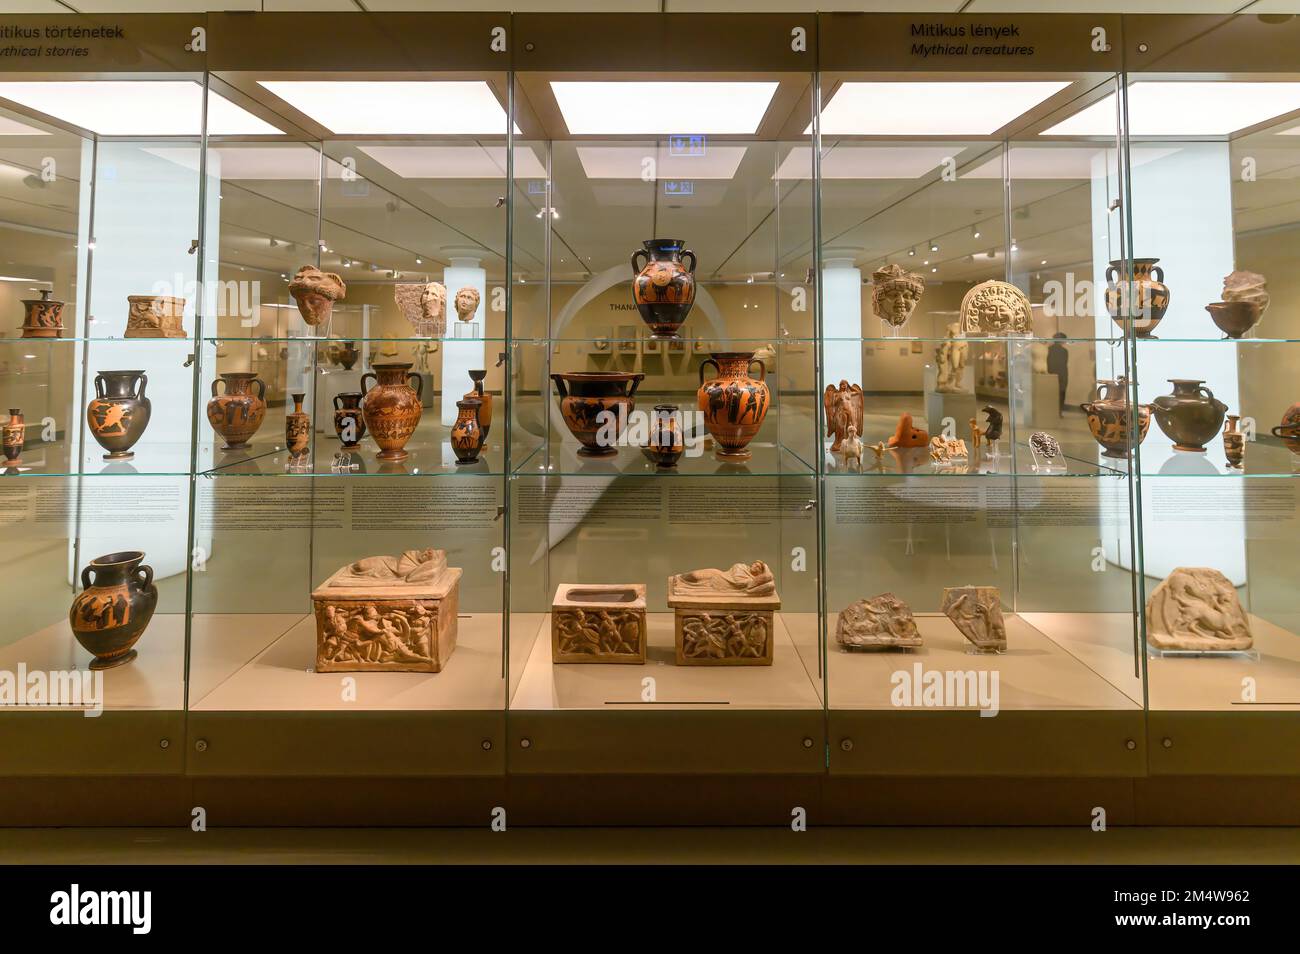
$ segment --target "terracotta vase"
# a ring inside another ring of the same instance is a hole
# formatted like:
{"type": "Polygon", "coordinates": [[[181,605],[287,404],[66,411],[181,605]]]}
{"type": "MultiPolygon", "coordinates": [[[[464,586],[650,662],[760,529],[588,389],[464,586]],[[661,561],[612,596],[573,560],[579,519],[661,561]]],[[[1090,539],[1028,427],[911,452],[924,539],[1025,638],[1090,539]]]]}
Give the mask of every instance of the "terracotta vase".
{"type": "Polygon", "coordinates": [[[485,435],[478,416],[483,404],[474,398],[457,401],[458,416],[451,429],[450,438],[451,444],[459,464],[469,464],[477,462],[485,439],[485,435]]]}
{"type": "Polygon", "coordinates": [[[1222,435],[1225,457],[1230,467],[1238,470],[1243,466],[1246,447],[1245,442],[1245,434],[1238,428],[1239,416],[1235,415],[1228,415],[1222,435]]]}
{"type": "Polygon", "coordinates": [[[1281,424],[1271,429],[1272,435],[1281,439],[1293,455],[1300,456],[1300,401],[1290,406],[1283,416],[1281,424]]]}
{"type": "Polygon", "coordinates": [[[1263,313],[1264,307],[1259,301],[1243,300],[1223,301],[1208,304],[1206,308],[1214,323],[1228,338],[1239,339],[1258,323],[1263,313]]]}
{"type": "Polygon", "coordinates": [[[1094,438],[1104,449],[1104,456],[1115,458],[1126,458],[1130,448],[1141,443],[1148,434],[1152,412],[1148,405],[1138,404],[1135,414],[1131,414],[1126,382],[1122,379],[1099,381],[1094,391],[1093,399],[1079,406],[1086,413],[1088,424],[1094,438]],[[1136,441],[1132,440],[1131,420],[1136,422],[1136,441]]]}
{"type": "Polygon", "coordinates": [[[577,453],[584,456],[605,457],[617,455],[617,443],[635,406],[634,396],[645,374],[617,372],[572,372],[550,374],[560,396],[560,411],[565,424],[582,446],[577,453]]]}
{"type": "Polygon", "coordinates": [[[726,460],[748,460],[752,455],[746,448],[763,423],[770,403],[770,391],[765,382],[766,370],[764,363],[750,352],[715,352],[701,364],[699,371],[698,407],[705,414],[705,425],[721,449],[716,452],[717,457],[726,460]],[[719,375],[706,383],[704,376],[706,368],[711,364],[719,375]],[[757,362],[763,375],[756,380],[749,375],[749,368],[757,362]]]}
{"type": "Polygon", "coordinates": [[[684,248],[683,240],[654,239],[643,241],[643,249],[636,250],[631,257],[633,275],[633,298],[642,319],[650,327],[654,338],[676,338],[678,329],[687,318],[695,298],[695,273],[697,260],[694,252],[684,248]],[[690,260],[689,269],[682,261],[688,256],[690,260]],[[646,260],[643,266],[638,261],[643,255],[646,260]]]}
{"type": "Polygon", "coordinates": [[[75,639],[96,658],[90,665],[91,670],[108,669],[128,662],[137,655],[133,647],[148,625],[157,605],[158,593],[154,585],[152,568],[142,564],[145,555],[139,551],[125,551],[98,557],[83,568],[81,575],[83,590],[73,601],[68,617],[75,639]]]}
{"type": "Polygon", "coordinates": [[[362,392],[342,392],[333,397],[334,413],[334,428],[341,441],[344,448],[356,448],[367,431],[361,406],[362,392]]]}
{"type": "Polygon", "coordinates": [[[655,405],[651,422],[648,442],[643,448],[643,454],[661,468],[674,468],[684,452],[684,438],[682,424],[682,416],[679,406],[671,404],[655,405]]]}
{"type": "Polygon", "coordinates": [[[422,416],[422,378],[411,371],[412,362],[374,363],[374,371],[364,373],[361,380],[363,397],[361,402],[366,426],[381,449],[377,459],[395,462],[404,460],[410,455],[403,449],[415,431],[422,416]],[[367,388],[367,378],[375,379],[373,385],[367,388]],[[414,388],[409,382],[414,380],[414,388]]]}
{"type": "Polygon", "coordinates": [[[87,425],[96,440],[108,453],[104,455],[104,460],[128,460],[134,457],[131,447],[139,440],[147,426],[151,415],[151,404],[146,396],[147,376],[144,371],[135,370],[98,371],[94,381],[96,396],[87,406],[87,425]]]}
{"type": "Polygon", "coordinates": [[[295,393],[291,395],[294,403],[294,410],[286,415],[285,427],[286,431],[286,448],[293,459],[301,458],[307,455],[310,444],[311,421],[309,415],[303,411],[304,393],[295,393]]]}
{"type": "Polygon", "coordinates": [[[338,359],[344,370],[351,370],[355,364],[359,357],[359,351],[356,347],[354,341],[345,341],[338,350],[338,359]]]}
{"type": "Polygon", "coordinates": [[[468,373],[473,383],[472,389],[463,396],[467,399],[478,399],[482,405],[479,412],[479,423],[482,430],[485,443],[490,431],[493,404],[492,395],[485,393],[483,382],[486,376],[486,370],[470,370],[468,373]]]}
{"type": "Polygon", "coordinates": [[[21,408],[9,408],[9,419],[3,427],[3,454],[6,466],[15,467],[21,465],[21,455],[25,440],[25,423],[21,408]]]}
{"type": "Polygon", "coordinates": [[[1124,272],[1125,260],[1112,261],[1106,271],[1107,287],[1105,294],[1106,307],[1113,320],[1124,330],[1131,321],[1135,336],[1149,338],[1169,308],[1170,296],[1169,288],[1163,283],[1164,273],[1158,265],[1159,258],[1138,258],[1133,260],[1133,281],[1117,279],[1124,272]]]}
{"type": "Polygon", "coordinates": [[[41,290],[41,299],[23,300],[25,313],[21,336],[25,338],[56,338],[61,336],[63,330],[62,315],[65,303],[51,299],[51,290],[41,290]]]}
{"type": "Polygon", "coordinates": [[[245,449],[249,446],[248,441],[256,433],[262,422],[266,411],[265,396],[265,383],[252,372],[227,372],[220,374],[219,379],[212,382],[211,389],[212,397],[207,406],[207,416],[212,428],[226,440],[225,450],[245,449]],[[218,384],[225,383],[225,394],[218,394],[218,384]],[[257,385],[257,394],[253,394],[253,385],[257,385]]]}
{"type": "Polygon", "coordinates": [[[1162,431],[1173,440],[1176,450],[1204,452],[1206,444],[1220,432],[1228,406],[1217,399],[1201,380],[1183,379],[1169,379],[1174,387],[1173,393],[1155,398],[1152,404],[1152,412],[1162,431]]]}

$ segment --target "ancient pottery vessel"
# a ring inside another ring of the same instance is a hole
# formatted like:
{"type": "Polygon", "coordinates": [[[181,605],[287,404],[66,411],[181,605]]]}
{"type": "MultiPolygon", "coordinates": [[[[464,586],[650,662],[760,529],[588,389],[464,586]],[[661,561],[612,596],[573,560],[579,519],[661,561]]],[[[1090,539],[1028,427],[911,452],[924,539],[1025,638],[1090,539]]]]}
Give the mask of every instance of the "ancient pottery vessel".
{"type": "Polygon", "coordinates": [[[415,431],[422,415],[422,377],[411,371],[412,362],[393,362],[373,364],[374,370],[362,375],[362,407],[366,425],[381,450],[377,458],[386,461],[403,461],[410,455],[403,449],[415,431]],[[374,378],[373,386],[367,388],[367,378],[374,378]]]}
{"type": "Polygon", "coordinates": [[[163,338],[183,338],[187,335],[183,328],[183,316],[186,298],[156,295],[128,295],[129,314],[124,337],[163,338]]]}
{"type": "Polygon", "coordinates": [[[560,396],[560,410],[565,424],[582,446],[577,452],[581,455],[598,457],[617,454],[617,441],[626,426],[628,418],[635,406],[634,396],[645,374],[617,372],[571,372],[550,374],[560,396]]]}
{"type": "Polygon", "coordinates": [[[1206,444],[1217,435],[1223,423],[1228,406],[1215,398],[1202,380],[1170,379],[1174,387],[1173,393],[1155,398],[1152,404],[1152,411],[1162,431],[1173,440],[1176,449],[1204,453],[1206,444]]]}
{"type": "Polygon", "coordinates": [[[21,465],[21,454],[25,440],[25,421],[20,408],[9,408],[9,419],[3,427],[3,453],[6,466],[15,467],[21,465]]]}
{"type": "Polygon", "coordinates": [[[1150,422],[1150,406],[1141,404],[1137,405],[1135,414],[1131,414],[1131,406],[1128,399],[1126,382],[1122,378],[1118,380],[1104,380],[1097,383],[1092,401],[1079,405],[1087,416],[1088,424],[1094,438],[1104,449],[1104,456],[1115,458],[1125,458],[1130,447],[1141,443],[1148,433],[1150,422]],[[1131,417],[1136,423],[1136,440],[1132,440],[1131,417]]]}
{"type": "Polygon", "coordinates": [[[344,392],[334,396],[334,426],[344,448],[355,448],[367,431],[361,406],[362,396],[361,392],[344,392]]]}
{"type": "Polygon", "coordinates": [[[128,460],[135,456],[130,449],[141,437],[150,419],[151,405],[145,394],[148,376],[140,370],[98,371],[94,383],[96,396],[87,406],[87,424],[96,441],[110,453],[104,454],[104,460],[128,460]]]}
{"type": "Polygon", "coordinates": [[[1244,465],[1245,447],[1245,434],[1238,429],[1239,415],[1228,415],[1222,436],[1226,460],[1231,468],[1240,468],[1244,465]]]}
{"type": "Polygon", "coordinates": [[[212,382],[211,389],[212,397],[207,406],[207,416],[212,428],[226,440],[225,450],[247,449],[249,439],[255,434],[261,424],[266,412],[265,395],[265,383],[252,372],[228,372],[220,374],[219,379],[212,382]],[[225,382],[225,393],[218,395],[218,385],[225,382]],[[255,384],[258,392],[252,393],[255,384]]]}
{"type": "Polygon", "coordinates": [[[355,345],[355,341],[345,341],[338,350],[338,358],[339,362],[345,370],[351,370],[359,357],[359,352],[355,345]]]}
{"type": "Polygon", "coordinates": [[[1251,301],[1221,301],[1207,305],[1206,309],[1215,325],[1229,338],[1238,339],[1256,325],[1262,316],[1263,310],[1259,303],[1251,301]]]}
{"type": "Polygon", "coordinates": [[[1284,415],[1281,424],[1271,429],[1273,436],[1281,438],[1286,447],[1295,455],[1300,456],[1300,401],[1290,407],[1284,415]]]}
{"type": "Polygon", "coordinates": [[[753,357],[753,352],[719,352],[702,362],[699,371],[698,408],[704,412],[706,427],[720,448],[715,454],[723,460],[748,460],[752,455],[746,448],[763,423],[770,403],[770,391],[765,382],[766,368],[762,361],[753,357]],[[707,383],[704,378],[705,370],[711,364],[719,374],[707,383]],[[757,363],[762,375],[756,380],[749,375],[749,368],[757,363]]]}
{"type": "Polygon", "coordinates": [[[656,338],[676,338],[678,329],[688,316],[695,298],[695,272],[697,262],[695,252],[685,249],[683,240],[654,239],[643,241],[643,249],[636,250],[631,257],[633,275],[633,298],[642,319],[656,338]],[[689,269],[682,261],[688,256],[690,260],[689,269]],[[638,263],[643,255],[645,259],[644,266],[638,263]]]}
{"type": "Polygon", "coordinates": [[[1125,263],[1122,259],[1111,262],[1106,271],[1107,287],[1105,294],[1106,307],[1113,320],[1124,330],[1130,320],[1136,337],[1149,337],[1167,312],[1170,300],[1169,288],[1163,283],[1164,272],[1157,264],[1159,258],[1135,258],[1133,262],[1133,281],[1119,281],[1118,276],[1123,273],[1125,263]]]}
{"type": "Polygon", "coordinates": [[[682,427],[682,416],[679,406],[671,404],[655,405],[650,425],[650,432],[647,444],[642,448],[643,454],[660,468],[673,468],[684,452],[684,437],[682,427]]]}
{"type": "Polygon", "coordinates": [[[486,436],[479,421],[479,415],[482,405],[479,400],[470,398],[456,402],[458,416],[451,429],[450,437],[451,445],[459,463],[466,464],[477,462],[486,436]]]}
{"type": "Polygon", "coordinates": [[[42,290],[40,299],[21,301],[25,309],[24,322],[21,329],[23,338],[42,337],[60,337],[63,329],[62,314],[65,302],[52,300],[50,290],[42,290]]]}
{"type": "Polygon", "coordinates": [[[308,325],[316,326],[327,322],[331,316],[334,302],[345,299],[346,286],[338,274],[326,273],[311,265],[304,265],[298,270],[289,286],[289,291],[297,304],[301,315],[308,325]]]}
{"type": "Polygon", "coordinates": [[[306,456],[310,443],[310,434],[311,428],[310,417],[303,409],[304,393],[295,393],[291,395],[294,403],[294,410],[286,415],[285,427],[286,431],[286,448],[292,458],[300,458],[306,456]]]}
{"type": "Polygon", "coordinates": [[[479,412],[479,424],[482,429],[484,443],[487,439],[490,431],[493,404],[491,395],[485,393],[483,382],[486,376],[486,370],[470,370],[468,373],[473,383],[471,390],[464,395],[465,399],[476,399],[482,403],[479,412]]]}
{"type": "Polygon", "coordinates": [[[101,556],[91,561],[81,572],[82,591],[72,602],[69,619],[74,635],[83,648],[96,657],[89,667],[93,670],[108,669],[128,662],[138,654],[132,647],[147,627],[157,605],[158,593],[154,585],[152,568],[142,564],[145,555],[139,551],[124,551],[101,556]]]}

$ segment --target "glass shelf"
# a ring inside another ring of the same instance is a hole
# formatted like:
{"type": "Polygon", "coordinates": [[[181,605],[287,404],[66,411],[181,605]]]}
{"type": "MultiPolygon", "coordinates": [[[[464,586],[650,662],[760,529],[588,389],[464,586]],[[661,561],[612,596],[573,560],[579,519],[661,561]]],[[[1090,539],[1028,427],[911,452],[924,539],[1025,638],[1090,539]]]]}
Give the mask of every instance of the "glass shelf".
{"type": "Polygon", "coordinates": [[[1004,446],[998,458],[990,458],[982,454],[946,463],[932,461],[929,448],[887,448],[877,466],[871,448],[864,448],[862,468],[846,467],[842,455],[832,454],[827,445],[825,474],[829,477],[845,478],[897,477],[902,476],[933,477],[1032,478],[1121,478],[1127,475],[1126,460],[1098,462],[1090,459],[1086,452],[1062,443],[1062,454],[1050,469],[1034,470],[1032,454],[1027,444],[1018,444],[1013,448],[1004,446]]]}
{"type": "Polygon", "coordinates": [[[504,452],[500,442],[488,441],[476,463],[463,465],[456,462],[448,439],[415,438],[405,446],[409,456],[403,461],[382,461],[377,458],[378,450],[371,440],[364,439],[359,447],[347,452],[349,469],[333,469],[334,455],[344,450],[336,438],[317,434],[313,454],[304,465],[294,464],[282,443],[254,443],[245,451],[215,450],[211,465],[200,469],[199,474],[206,477],[238,476],[243,477],[389,477],[393,476],[440,477],[504,476],[504,452]]]}
{"type": "Polygon", "coordinates": [[[540,446],[527,455],[514,470],[515,477],[543,477],[566,476],[597,477],[732,477],[753,476],[776,477],[806,477],[815,475],[813,466],[784,446],[768,442],[753,442],[748,446],[752,456],[748,461],[732,462],[717,459],[712,450],[705,449],[696,456],[683,455],[674,468],[659,468],[637,448],[628,446],[619,447],[616,454],[605,457],[589,457],[578,454],[579,444],[555,441],[547,447],[540,446]]]}

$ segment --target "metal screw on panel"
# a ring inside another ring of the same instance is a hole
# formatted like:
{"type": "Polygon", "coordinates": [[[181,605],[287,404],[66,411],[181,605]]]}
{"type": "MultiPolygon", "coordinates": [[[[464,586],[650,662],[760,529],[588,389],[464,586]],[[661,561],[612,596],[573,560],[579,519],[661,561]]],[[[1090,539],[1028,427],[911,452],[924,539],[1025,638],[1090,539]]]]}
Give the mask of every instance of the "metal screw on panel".
{"type": "Polygon", "coordinates": [[[160,748],[165,749],[169,747],[170,743],[169,739],[164,738],[159,741],[160,748]]]}
{"type": "Polygon", "coordinates": [[[524,47],[527,52],[533,52],[535,49],[535,44],[531,42],[527,42],[524,47]]]}
{"type": "Polygon", "coordinates": [[[812,748],[814,744],[814,740],[809,737],[805,737],[802,744],[804,748],[812,748]]]}
{"type": "Polygon", "coordinates": [[[853,740],[846,738],[841,740],[840,746],[842,750],[847,752],[852,750],[854,746],[853,740]]]}
{"type": "Polygon", "coordinates": [[[1129,750],[1135,750],[1137,746],[1136,741],[1132,739],[1128,739],[1125,743],[1126,748],[1129,750]]]}
{"type": "Polygon", "coordinates": [[[522,738],[520,741],[521,748],[527,749],[531,747],[531,740],[528,738],[522,738]]]}
{"type": "Polygon", "coordinates": [[[1171,748],[1173,744],[1172,738],[1166,737],[1162,739],[1162,746],[1166,748],[1171,748]]]}
{"type": "Polygon", "coordinates": [[[1144,53],[1148,52],[1149,48],[1148,44],[1144,43],[1140,43],[1137,48],[1140,53],[1144,53]]]}
{"type": "Polygon", "coordinates": [[[203,752],[207,750],[208,746],[208,741],[201,739],[196,741],[195,749],[199,752],[203,752]]]}
{"type": "Polygon", "coordinates": [[[491,740],[486,739],[482,741],[481,746],[483,750],[488,751],[492,749],[493,745],[491,740]]]}

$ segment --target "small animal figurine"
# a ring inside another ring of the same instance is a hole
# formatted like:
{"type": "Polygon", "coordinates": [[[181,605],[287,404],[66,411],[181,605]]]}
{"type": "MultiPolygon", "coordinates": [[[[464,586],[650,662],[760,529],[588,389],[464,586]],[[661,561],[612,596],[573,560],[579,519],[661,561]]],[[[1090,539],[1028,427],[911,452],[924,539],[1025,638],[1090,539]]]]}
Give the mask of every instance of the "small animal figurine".
{"type": "Polygon", "coordinates": [[[1003,430],[1004,418],[1001,412],[991,405],[986,405],[981,410],[986,419],[986,426],[983,431],[983,438],[989,442],[995,442],[1001,438],[1003,430]]]}
{"type": "Polygon", "coordinates": [[[906,412],[901,414],[895,433],[889,440],[887,446],[891,448],[910,448],[929,447],[930,437],[927,431],[914,426],[912,414],[906,412]]]}
{"type": "Polygon", "coordinates": [[[868,446],[874,456],[873,467],[877,469],[883,469],[884,462],[883,458],[887,445],[883,440],[874,444],[868,446]]]}
{"type": "Polygon", "coordinates": [[[856,468],[860,470],[862,465],[863,444],[857,433],[855,425],[849,424],[845,435],[841,441],[841,453],[843,454],[846,468],[851,460],[855,462],[856,468]]]}

